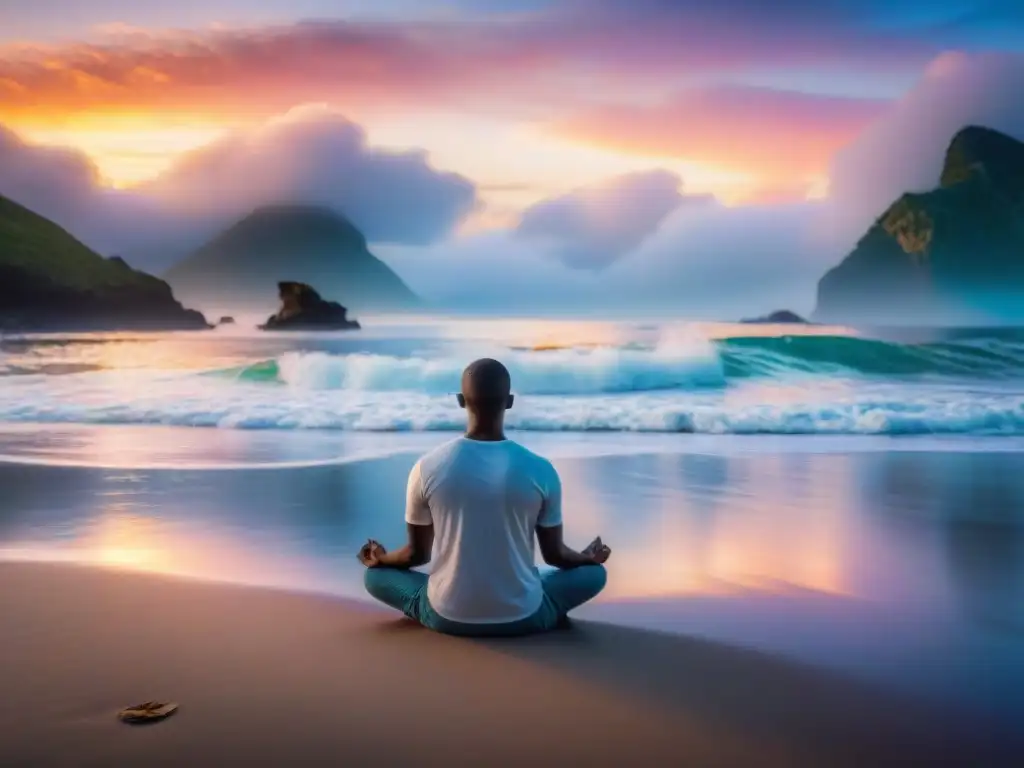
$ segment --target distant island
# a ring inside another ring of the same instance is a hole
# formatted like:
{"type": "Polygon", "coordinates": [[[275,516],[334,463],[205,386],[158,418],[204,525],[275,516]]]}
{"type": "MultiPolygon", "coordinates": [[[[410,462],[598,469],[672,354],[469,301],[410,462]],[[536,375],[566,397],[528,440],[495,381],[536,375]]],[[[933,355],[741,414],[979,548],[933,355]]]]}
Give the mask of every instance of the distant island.
{"type": "Polygon", "coordinates": [[[905,193],[886,210],[847,257],[820,280],[814,319],[822,322],[923,323],[962,324],[1024,320],[1024,143],[986,127],[969,126],[956,133],[947,150],[938,188],[925,193],[905,193]]]}
{"type": "Polygon", "coordinates": [[[265,324],[259,326],[261,330],[276,331],[305,330],[356,330],[361,327],[357,321],[348,319],[346,308],[338,303],[324,300],[317,291],[307,284],[296,282],[280,282],[278,286],[281,308],[276,314],[269,317],[265,324]]]}
{"type": "Polygon", "coordinates": [[[419,308],[422,302],[389,267],[369,252],[364,235],[340,213],[323,207],[299,205],[280,205],[259,208],[170,269],[165,276],[177,293],[193,305],[221,307],[235,312],[256,310],[266,304],[266,286],[286,277],[318,288],[358,312],[402,312],[419,308]]]}
{"type": "Polygon", "coordinates": [[[105,258],[90,249],[56,224],[6,197],[0,196],[0,330],[11,332],[99,331],[118,330],[192,330],[210,327],[201,313],[184,308],[175,298],[169,285],[156,277],[133,269],[120,257],[105,258]]]}
{"type": "Polygon", "coordinates": [[[810,322],[797,314],[789,310],[776,310],[764,316],[753,318],[745,318],[740,320],[740,323],[747,324],[807,324],[810,322]]]}

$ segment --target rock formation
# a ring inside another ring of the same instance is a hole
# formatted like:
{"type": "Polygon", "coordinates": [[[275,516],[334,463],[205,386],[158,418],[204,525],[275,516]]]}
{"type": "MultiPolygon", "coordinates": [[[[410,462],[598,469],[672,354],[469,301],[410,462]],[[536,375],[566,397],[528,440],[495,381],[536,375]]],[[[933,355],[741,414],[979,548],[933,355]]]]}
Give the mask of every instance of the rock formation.
{"type": "Polygon", "coordinates": [[[322,299],[319,293],[310,286],[299,282],[280,282],[278,285],[281,308],[276,314],[269,317],[265,324],[259,327],[263,330],[353,330],[361,328],[357,321],[348,319],[346,308],[338,303],[322,299]]]}
{"type": "Polygon", "coordinates": [[[948,146],[938,188],[928,192],[904,194],[886,210],[843,261],[820,280],[814,320],[824,322],[872,322],[878,324],[920,323],[953,325],[980,322],[1018,322],[1024,318],[1024,143],[990,129],[971,125],[958,132],[948,146]]]}
{"type": "Polygon", "coordinates": [[[743,319],[739,322],[747,324],[807,324],[808,321],[792,311],[786,310],[778,310],[761,317],[743,319]]]}

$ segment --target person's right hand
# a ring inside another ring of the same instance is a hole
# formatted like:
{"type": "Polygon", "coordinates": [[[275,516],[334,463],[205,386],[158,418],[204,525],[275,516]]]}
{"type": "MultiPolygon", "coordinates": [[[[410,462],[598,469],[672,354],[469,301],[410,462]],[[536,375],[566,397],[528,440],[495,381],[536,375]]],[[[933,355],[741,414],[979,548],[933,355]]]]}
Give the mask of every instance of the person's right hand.
{"type": "Polygon", "coordinates": [[[603,543],[600,536],[599,536],[584,549],[581,554],[585,555],[591,559],[594,564],[604,564],[608,559],[611,553],[611,549],[603,543]]]}
{"type": "Polygon", "coordinates": [[[360,550],[357,556],[361,563],[368,568],[379,566],[379,557],[387,552],[379,543],[371,539],[364,544],[360,550]]]}

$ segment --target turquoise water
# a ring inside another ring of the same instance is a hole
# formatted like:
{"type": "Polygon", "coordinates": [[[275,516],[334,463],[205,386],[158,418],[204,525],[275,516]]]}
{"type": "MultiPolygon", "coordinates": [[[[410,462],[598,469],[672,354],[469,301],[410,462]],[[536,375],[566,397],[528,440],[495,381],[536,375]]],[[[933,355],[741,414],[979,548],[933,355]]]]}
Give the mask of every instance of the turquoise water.
{"type": "Polygon", "coordinates": [[[463,366],[477,356],[496,356],[509,366],[520,403],[509,415],[509,426],[525,431],[750,434],[1024,434],[1024,333],[1014,329],[980,329],[925,335],[905,331],[871,335],[840,328],[748,326],[719,324],[534,321],[429,321],[382,324],[357,334],[272,336],[242,329],[211,333],[4,340],[0,360],[0,422],[179,425],[239,429],[379,431],[458,431],[463,418],[453,398],[463,366]]]}

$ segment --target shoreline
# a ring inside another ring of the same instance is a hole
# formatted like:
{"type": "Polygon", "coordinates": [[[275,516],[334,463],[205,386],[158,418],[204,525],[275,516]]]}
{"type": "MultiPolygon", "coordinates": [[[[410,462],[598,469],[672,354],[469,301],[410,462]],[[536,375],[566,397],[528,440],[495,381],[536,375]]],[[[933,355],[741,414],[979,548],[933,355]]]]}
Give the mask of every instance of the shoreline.
{"type": "MultiPolygon", "coordinates": [[[[200,426],[124,423],[0,422],[0,466],[28,466],[61,469],[163,471],[224,471],[308,469],[417,456],[462,434],[462,430],[390,431],[354,431],[323,429],[243,429],[200,426]],[[112,437],[118,441],[116,457],[110,453],[107,443],[112,437]]],[[[928,453],[999,454],[1024,452],[1024,436],[949,434],[924,435],[778,434],[720,434],[653,432],[528,431],[509,429],[508,437],[560,463],[615,457],[661,456],[760,457],[782,453],[790,455],[855,455],[875,453],[928,453]]]]}
{"type": "Polygon", "coordinates": [[[694,638],[579,620],[571,630],[514,641],[459,640],[434,634],[373,605],[319,595],[62,564],[0,563],[0,607],[5,617],[0,668],[6,694],[0,707],[0,763],[24,765],[190,764],[313,765],[348,753],[389,765],[412,761],[456,764],[631,764],[650,759],[698,765],[897,765],[915,761],[938,765],[1008,765],[1024,756],[1024,743],[970,717],[770,655],[694,638]],[[117,709],[149,699],[176,700],[182,710],[166,722],[139,730],[116,722],[117,709]]]}

